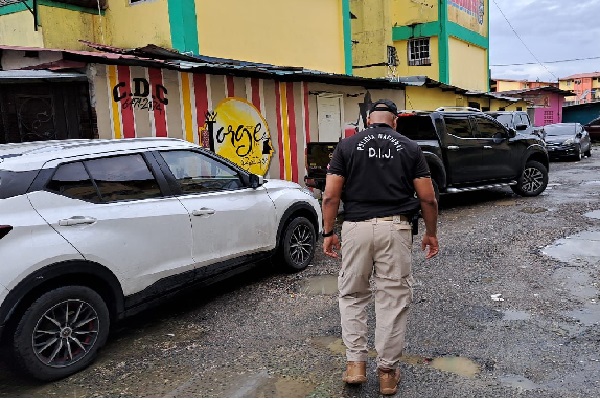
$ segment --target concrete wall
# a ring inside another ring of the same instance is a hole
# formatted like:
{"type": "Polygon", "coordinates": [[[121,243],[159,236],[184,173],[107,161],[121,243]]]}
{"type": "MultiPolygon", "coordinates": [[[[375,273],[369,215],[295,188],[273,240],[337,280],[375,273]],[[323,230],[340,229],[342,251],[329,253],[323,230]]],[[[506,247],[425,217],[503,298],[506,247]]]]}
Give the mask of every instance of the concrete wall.
{"type": "Polygon", "coordinates": [[[392,12],[392,20],[394,25],[401,26],[406,26],[418,23],[424,23],[438,21],[438,1],[425,1],[403,0],[390,0],[390,4],[392,12]]]}
{"type": "Polygon", "coordinates": [[[354,73],[356,75],[373,78],[383,77],[389,74],[387,66],[377,66],[366,68],[357,68],[355,67],[387,62],[387,45],[393,45],[392,38],[392,21],[390,13],[389,0],[370,0],[366,2],[363,0],[350,0],[350,6],[351,12],[357,17],[351,21],[352,27],[352,39],[354,42],[352,46],[354,73]]]}
{"type": "MultiPolygon", "coordinates": [[[[166,137],[180,138],[208,147],[210,135],[214,138],[216,152],[253,172],[302,183],[305,170],[304,150],[307,142],[319,140],[319,128],[317,98],[322,95],[339,96],[342,103],[341,122],[351,124],[359,121],[360,104],[368,91],[362,87],[333,85],[307,82],[294,83],[260,79],[184,72],[162,69],[94,64],[89,67],[89,74],[92,78],[92,106],[97,112],[99,138],[166,137]],[[229,134],[232,128],[237,134],[229,134]]],[[[403,90],[373,90],[369,92],[373,99],[390,98],[403,108],[405,95],[403,90]]],[[[344,126],[340,126],[340,135],[345,135],[344,126]]]]}
{"type": "Polygon", "coordinates": [[[235,0],[196,0],[196,12],[198,16],[198,29],[200,52],[206,55],[282,65],[303,66],[307,68],[336,73],[345,73],[345,63],[342,0],[288,0],[284,1],[254,0],[250,2],[235,0]]]}
{"type": "Polygon", "coordinates": [[[413,76],[424,75],[434,80],[440,80],[439,73],[439,38],[433,35],[430,39],[430,52],[431,66],[408,66],[408,40],[395,41],[394,44],[397,50],[398,56],[400,60],[400,64],[397,69],[399,76],[413,76]]]}
{"type": "Polygon", "coordinates": [[[449,84],[455,86],[472,90],[481,91],[485,92],[488,88],[487,78],[488,74],[487,65],[487,54],[485,49],[476,46],[452,37],[449,37],[449,52],[450,80],[449,84]]]}

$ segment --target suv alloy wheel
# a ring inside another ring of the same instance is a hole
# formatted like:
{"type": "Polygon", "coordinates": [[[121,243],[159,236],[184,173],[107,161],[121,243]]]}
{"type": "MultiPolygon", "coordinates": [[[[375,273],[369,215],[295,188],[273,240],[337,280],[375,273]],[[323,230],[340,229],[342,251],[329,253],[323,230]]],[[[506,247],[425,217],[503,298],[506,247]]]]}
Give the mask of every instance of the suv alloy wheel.
{"type": "Polygon", "coordinates": [[[316,234],[314,226],[309,220],[303,217],[296,217],[289,223],[285,229],[282,237],[280,258],[284,263],[284,269],[290,272],[298,272],[306,268],[312,260],[315,253],[316,241],[316,234]]]}
{"type": "Polygon", "coordinates": [[[510,186],[515,193],[525,197],[532,197],[537,195],[544,191],[548,183],[548,171],[544,165],[536,161],[530,160],[526,164],[522,174],[517,181],[517,185],[510,186]]]}
{"type": "Polygon", "coordinates": [[[29,306],[18,323],[14,336],[14,351],[19,367],[38,379],[48,381],[63,377],[85,368],[93,361],[99,348],[103,346],[108,336],[110,321],[108,309],[104,301],[95,291],[83,286],[64,286],[45,293],[29,306]]]}

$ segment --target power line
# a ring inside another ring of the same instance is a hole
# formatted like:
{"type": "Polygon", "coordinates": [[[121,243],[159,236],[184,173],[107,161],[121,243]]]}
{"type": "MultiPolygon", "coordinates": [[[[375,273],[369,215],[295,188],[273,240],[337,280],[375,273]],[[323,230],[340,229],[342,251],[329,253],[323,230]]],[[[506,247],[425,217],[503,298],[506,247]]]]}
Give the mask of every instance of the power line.
{"type": "MultiPolygon", "coordinates": [[[[596,57],[579,58],[571,59],[559,60],[547,61],[542,62],[545,64],[561,63],[565,62],[580,61],[589,60],[600,59],[600,55],[596,57]]],[[[532,65],[539,64],[536,62],[527,62],[529,63],[525,63],[503,64],[491,64],[490,66],[498,67],[511,66],[515,66],[532,65]]]]}
{"type": "Polygon", "coordinates": [[[496,1],[497,0],[493,0],[494,3],[516,36],[537,62],[537,64],[541,65],[543,68],[557,80],[559,80],[559,78],[554,74],[541,62],[539,60],[533,53],[518,34],[496,1]]]}

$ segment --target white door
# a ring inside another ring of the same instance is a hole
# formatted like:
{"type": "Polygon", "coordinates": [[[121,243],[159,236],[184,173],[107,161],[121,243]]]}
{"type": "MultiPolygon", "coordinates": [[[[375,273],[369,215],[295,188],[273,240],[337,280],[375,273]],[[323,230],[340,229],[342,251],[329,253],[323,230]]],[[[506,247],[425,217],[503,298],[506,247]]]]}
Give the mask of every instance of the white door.
{"type": "Polygon", "coordinates": [[[192,228],[192,256],[198,267],[204,266],[274,249],[276,244],[276,218],[275,207],[264,186],[254,189],[245,187],[236,171],[225,163],[199,152],[185,150],[161,151],[162,156],[184,193],[178,197],[191,216],[192,228]]]}
{"type": "Polygon", "coordinates": [[[318,126],[319,130],[319,142],[338,142],[342,136],[343,129],[342,118],[342,96],[325,96],[321,95],[317,97],[318,126]]]}
{"type": "MultiPolygon", "coordinates": [[[[136,293],[163,278],[186,272],[193,274],[194,265],[191,255],[191,234],[190,219],[186,210],[176,198],[164,198],[158,184],[141,153],[60,164],[48,185],[48,191],[33,192],[29,196],[32,205],[48,223],[78,250],[86,259],[108,267],[120,281],[125,295],[136,293]]],[[[46,163],[45,168],[56,166],[46,163]]]]}

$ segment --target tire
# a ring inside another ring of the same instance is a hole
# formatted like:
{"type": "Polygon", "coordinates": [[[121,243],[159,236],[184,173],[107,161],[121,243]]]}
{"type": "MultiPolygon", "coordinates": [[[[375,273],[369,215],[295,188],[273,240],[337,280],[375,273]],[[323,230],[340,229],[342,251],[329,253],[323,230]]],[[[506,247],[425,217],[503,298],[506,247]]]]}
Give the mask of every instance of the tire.
{"type": "Polygon", "coordinates": [[[590,157],[591,157],[592,148],[591,143],[588,149],[584,154],[585,156],[589,158],[590,157]]]}
{"type": "Polygon", "coordinates": [[[65,286],[47,292],[34,301],[24,313],[16,327],[13,342],[13,352],[18,367],[25,373],[39,380],[50,381],[66,377],[87,367],[96,357],[98,349],[104,345],[107,339],[110,323],[108,308],[102,298],[92,289],[82,286],[65,286]]]}
{"type": "Polygon", "coordinates": [[[575,161],[581,161],[583,157],[582,149],[580,145],[579,145],[577,149],[577,152],[575,156],[574,157],[575,161]]]}
{"type": "Polygon", "coordinates": [[[283,264],[283,269],[288,272],[298,272],[303,270],[307,267],[314,257],[316,246],[316,233],[313,224],[307,219],[303,217],[295,217],[286,227],[281,238],[279,259],[283,264]]]}
{"type": "Polygon", "coordinates": [[[544,165],[537,161],[529,160],[526,164],[524,169],[521,175],[517,181],[517,185],[510,186],[513,192],[525,197],[531,197],[536,196],[543,192],[546,188],[548,183],[548,170],[544,165]]]}

